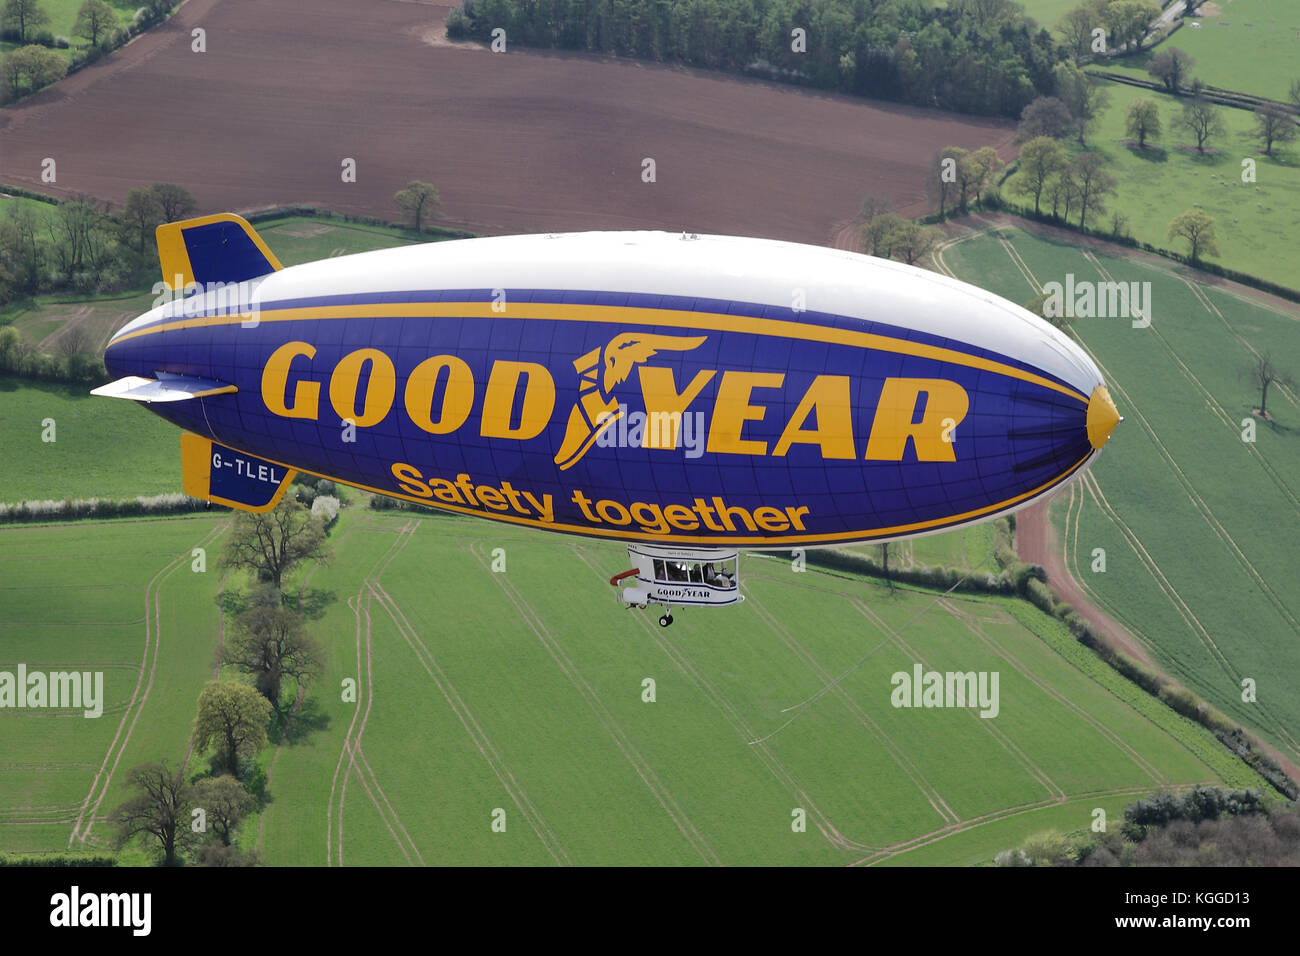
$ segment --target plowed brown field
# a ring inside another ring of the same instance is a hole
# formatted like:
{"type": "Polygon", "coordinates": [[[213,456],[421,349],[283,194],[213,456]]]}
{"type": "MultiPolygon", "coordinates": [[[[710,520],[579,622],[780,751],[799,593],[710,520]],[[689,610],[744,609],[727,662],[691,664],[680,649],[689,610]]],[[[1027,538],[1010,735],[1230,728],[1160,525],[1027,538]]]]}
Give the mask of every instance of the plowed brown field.
{"type": "Polygon", "coordinates": [[[63,195],[82,192],[120,204],[131,187],[167,180],[190,188],[205,212],[307,202],[354,214],[399,218],[392,194],[412,178],[434,182],[444,199],[440,223],[484,233],[613,228],[665,228],[829,243],[868,193],[891,197],[895,208],[910,216],[925,210],[923,176],[937,148],[993,145],[1010,157],[1011,123],[868,102],[719,74],[625,60],[514,49],[504,54],[444,41],[441,26],[448,7],[399,1],[189,0],[171,20],[91,68],[0,112],[0,181],[63,195]],[[48,156],[57,162],[57,183],[41,183],[41,161],[48,156]],[[356,159],[356,183],[341,181],[343,159],[356,159]],[[205,29],[206,53],[191,52],[193,29],[205,29]],[[656,161],[656,183],[642,182],[643,159],[656,161]]]}

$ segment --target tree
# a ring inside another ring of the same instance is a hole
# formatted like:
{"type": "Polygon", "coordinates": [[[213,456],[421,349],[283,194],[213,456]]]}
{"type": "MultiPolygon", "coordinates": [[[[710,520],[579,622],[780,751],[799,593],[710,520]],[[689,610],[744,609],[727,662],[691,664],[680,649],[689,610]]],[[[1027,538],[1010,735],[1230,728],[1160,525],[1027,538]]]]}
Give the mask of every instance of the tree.
{"type": "Polygon", "coordinates": [[[207,825],[224,846],[230,847],[234,831],[243,818],[255,807],[256,801],[235,777],[228,775],[203,778],[193,786],[191,802],[194,808],[203,809],[207,825]]]}
{"type": "Polygon", "coordinates": [[[960,164],[968,153],[965,149],[948,145],[937,152],[932,162],[927,178],[930,193],[938,199],[938,214],[942,218],[950,207],[956,204],[958,189],[958,172],[960,164]]]}
{"type": "Polygon", "coordinates": [[[914,265],[934,248],[941,235],[937,229],[922,226],[914,221],[904,220],[895,230],[891,238],[891,253],[896,254],[899,259],[909,265],[914,265]]]}
{"type": "Polygon", "coordinates": [[[1173,47],[1166,47],[1155,54],[1148,63],[1147,72],[1165,85],[1167,92],[1178,94],[1182,81],[1190,72],[1195,60],[1179,48],[1173,47]]]}
{"type": "Polygon", "coordinates": [[[50,22],[49,15],[42,9],[38,0],[5,0],[3,8],[0,8],[0,20],[6,28],[18,30],[18,42],[23,44],[27,42],[29,32],[33,33],[50,22]]]}
{"type": "Polygon", "coordinates": [[[1071,176],[1077,185],[1080,214],[1080,229],[1086,229],[1086,218],[1090,209],[1097,214],[1105,212],[1103,197],[1114,192],[1118,184],[1117,180],[1102,169],[1104,161],[1101,155],[1093,152],[1084,152],[1077,155],[1070,163],[1071,176]]]}
{"type": "Polygon", "coordinates": [[[1158,105],[1153,99],[1139,98],[1131,103],[1126,116],[1126,131],[1128,135],[1137,137],[1139,149],[1145,148],[1147,138],[1158,139],[1162,131],[1158,105]]]}
{"type": "Polygon", "coordinates": [[[1062,39],[1065,50],[1077,63],[1092,54],[1093,31],[1103,24],[1101,10],[1105,10],[1105,3],[1086,2],[1068,12],[1058,24],[1057,30],[1062,39]]]}
{"type": "Polygon", "coordinates": [[[1071,62],[1057,64],[1054,73],[1056,77],[1061,100],[1066,106],[1074,119],[1077,140],[1081,146],[1086,144],[1085,140],[1088,131],[1109,103],[1109,93],[1093,78],[1084,73],[1078,66],[1071,62]]]}
{"type": "Polygon", "coordinates": [[[118,218],[126,235],[130,237],[137,251],[143,252],[147,244],[154,234],[157,226],[165,221],[157,193],[152,187],[137,187],[130,190],[118,218]]]}
{"type": "Polygon", "coordinates": [[[862,230],[864,244],[869,254],[883,258],[890,258],[895,237],[899,227],[907,221],[893,212],[885,212],[876,216],[862,230]]]}
{"type": "Polygon", "coordinates": [[[1068,165],[1055,177],[1051,181],[1047,190],[1047,195],[1052,204],[1052,214],[1054,218],[1060,218],[1068,222],[1070,209],[1079,196],[1079,187],[1073,176],[1073,169],[1068,165]]]}
{"type": "Polygon", "coordinates": [[[74,28],[75,34],[88,40],[92,46],[98,45],[100,37],[108,33],[116,24],[116,16],[114,10],[103,0],[85,0],[78,12],[74,28]]]}
{"type": "Polygon", "coordinates": [[[157,183],[149,187],[159,205],[164,223],[176,222],[193,216],[198,211],[198,204],[193,195],[181,186],[168,183],[157,183]]]}
{"type": "Polygon", "coordinates": [[[271,711],[270,702],[252,687],[236,681],[213,680],[206,684],[198,699],[198,710],[193,729],[193,746],[196,751],[203,752],[211,746],[216,746],[218,760],[232,776],[238,776],[240,759],[252,759],[267,741],[267,724],[271,711]]]}
{"type": "Polygon", "coordinates": [[[1268,418],[1266,407],[1267,392],[1270,386],[1275,383],[1284,388],[1295,388],[1295,381],[1291,375],[1279,369],[1273,361],[1270,354],[1266,353],[1262,355],[1257,354],[1254,361],[1243,370],[1242,375],[1249,383],[1260,390],[1261,397],[1258,412],[1261,417],[1268,418]]]}
{"type": "Polygon", "coordinates": [[[1029,103],[1022,111],[1016,137],[1017,142],[1044,136],[1059,140],[1065,138],[1076,126],[1075,120],[1066,105],[1057,97],[1038,97],[1029,103]]]}
{"type": "Polygon", "coordinates": [[[190,842],[189,820],[191,804],[189,788],[185,784],[181,769],[171,770],[165,760],[136,767],[128,773],[128,785],[137,792],[117,808],[112,816],[120,847],[138,835],[146,835],[156,840],[164,855],[164,866],[177,865],[177,852],[190,842]]]}
{"type": "Polygon", "coordinates": [[[410,181],[405,188],[395,194],[396,203],[413,221],[413,225],[417,233],[422,231],[422,222],[425,217],[432,218],[440,202],[437,190],[432,184],[420,181],[410,181]]]}
{"type": "Polygon", "coordinates": [[[1169,225],[1168,239],[1185,239],[1190,245],[1190,260],[1193,265],[1197,264],[1202,254],[1218,256],[1219,252],[1215,243],[1215,230],[1214,219],[1200,209],[1191,209],[1176,217],[1169,225]]]}
{"type": "Polygon", "coordinates": [[[863,198],[858,215],[858,219],[865,224],[870,222],[877,215],[886,211],[889,204],[889,199],[872,194],[869,194],[863,198]]]}
{"type": "Polygon", "coordinates": [[[1149,27],[1160,15],[1160,10],[1157,5],[1137,0],[1116,0],[1105,9],[1105,17],[1108,31],[1116,48],[1125,47],[1131,42],[1139,52],[1142,48],[1142,43],[1149,27]]]}
{"type": "Polygon", "coordinates": [[[226,566],[253,572],[279,590],[285,577],[303,562],[312,560],[325,561],[329,558],[324,529],[319,521],[312,518],[306,506],[287,495],[276,509],[262,514],[239,513],[227,542],[223,560],[226,566]]]}
{"type": "Polygon", "coordinates": [[[297,614],[281,604],[279,591],[271,590],[272,600],[260,600],[237,618],[235,636],[224,646],[223,661],[253,676],[257,688],[274,706],[278,705],[283,677],[293,677],[300,686],[319,675],[323,667],[324,651],[321,645],[305,631],[297,614]]]}
{"type": "Polygon", "coordinates": [[[1291,102],[1295,106],[1300,107],[1300,78],[1296,78],[1290,83],[1288,96],[1291,102]]]}
{"type": "Polygon", "coordinates": [[[66,359],[72,359],[78,356],[86,354],[91,349],[91,338],[84,325],[78,324],[67,328],[56,342],[59,353],[66,359]]]}
{"type": "Polygon", "coordinates": [[[968,201],[980,202],[986,185],[1003,165],[994,148],[986,146],[964,156],[957,164],[957,174],[962,212],[966,211],[968,201]]]}
{"type": "Polygon", "coordinates": [[[7,54],[2,61],[3,75],[13,95],[17,96],[25,84],[29,91],[34,91],[57,81],[66,74],[67,63],[59,54],[42,46],[34,44],[22,47],[7,54]]]}
{"type": "Polygon", "coordinates": [[[1221,109],[1202,97],[1197,96],[1185,103],[1181,123],[1196,139],[1198,152],[1205,153],[1204,146],[1212,136],[1221,136],[1225,134],[1226,129],[1221,117],[1221,109]]]}
{"type": "Polygon", "coordinates": [[[1062,144],[1047,136],[1040,136],[1031,140],[1022,147],[1019,157],[1020,174],[1012,183],[1012,190],[1023,196],[1033,196],[1035,215],[1040,214],[1040,200],[1050,180],[1066,166],[1067,154],[1062,144]]]}
{"type": "Polygon", "coordinates": [[[1265,154],[1271,156],[1274,144],[1287,144],[1297,138],[1297,129],[1295,120],[1291,113],[1283,107],[1275,104],[1266,104],[1255,111],[1255,137],[1263,143],[1265,154]]]}

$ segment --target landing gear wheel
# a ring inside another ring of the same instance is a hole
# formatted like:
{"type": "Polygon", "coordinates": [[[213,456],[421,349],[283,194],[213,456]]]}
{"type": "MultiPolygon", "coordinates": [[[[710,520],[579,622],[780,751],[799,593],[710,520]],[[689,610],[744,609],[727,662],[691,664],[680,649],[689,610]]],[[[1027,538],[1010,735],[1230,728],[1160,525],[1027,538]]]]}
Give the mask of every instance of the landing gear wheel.
{"type": "Polygon", "coordinates": [[[669,626],[674,622],[671,613],[666,613],[659,618],[658,622],[660,626],[665,628],[669,626]]]}

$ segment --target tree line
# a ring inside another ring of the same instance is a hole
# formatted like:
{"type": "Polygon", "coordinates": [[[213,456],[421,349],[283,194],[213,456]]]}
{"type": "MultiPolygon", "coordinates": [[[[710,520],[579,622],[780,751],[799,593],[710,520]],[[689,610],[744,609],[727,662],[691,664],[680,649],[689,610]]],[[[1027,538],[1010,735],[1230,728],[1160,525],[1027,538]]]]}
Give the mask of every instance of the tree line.
{"type": "Polygon", "coordinates": [[[5,0],[0,6],[0,40],[20,44],[19,48],[0,58],[0,102],[20,97],[62,79],[67,74],[96,61],[140,33],[163,21],[180,0],[144,0],[127,26],[120,26],[117,13],[106,0],[84,0],[78,9],[72,33],[86,42],[80,50],[75,49],[71,37],[54,34],[48,27],[51,21],[45,0],[5,0]],[[55,50],[75,50],[68,59],[55,50]]]}
{"type": "Polygon", "coordinates": [[[194,754],[208,757],[208,768],[193,774],[162,759],[137,766],[127,774],[132,795],[111,814],[119,849],[133,843],[144,843],[166,867],[188,862],[209,866],[240,866],[260,864],[258,852],[239,848],[235,840],[242,820],[266,803],[265,778],[256,761],[276,728],[283,737],[293,712],[283,698],[284,680],[291,679],[297,689],[293,703],[300,704],[306,687],[322,674],[325,648],[309,633],[304,620],[313,612],[287,596],[283,588],[289,576],[303,565],[331,560],[326,531],[337,510],[334,482],[306,477],[299,481],[276,509],[264,514],[237,514],[223,552],[222,565],[231,571],[248,573],[253,587],[245,593],[231,586],[222,597],[224,610],[234,615],[232,633],[216,653],[216,665],[229,669],[205,685],[198,698],[191,739],[194,754]],[[313,507],[327,499],[334,502],[334,509],[313,507]]]}
{"type": "Polygon", "coordinates": [[[1016,116],[1034,96],[1054,93],[1052,69],[1063,55],[1059,44],[1012,0],[954,0],[944,5],[911,0],[661,0],[467,0],[447,17],[448,36],[493,42],[493,30],[504,30],[504,43],[581,50],[746,73],[865,96],[968,113],[1016,116]]]}

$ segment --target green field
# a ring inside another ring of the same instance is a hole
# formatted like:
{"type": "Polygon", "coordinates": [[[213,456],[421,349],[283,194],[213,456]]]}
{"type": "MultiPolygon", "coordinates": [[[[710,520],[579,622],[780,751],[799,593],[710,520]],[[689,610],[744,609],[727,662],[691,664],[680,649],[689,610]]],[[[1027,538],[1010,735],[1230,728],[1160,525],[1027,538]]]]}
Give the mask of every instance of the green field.
{"type": "Polygon", "coordinates": [[[285,267],[329,257],[395,247],[419,241],[433,241],[436,237],[429,234],[418,241],[410,234],[380,227],[313,218],[292,217],[255,224],[255,228],[285,267]]]}
{"type": "Polygon", "coordinates": [[[1295,543],[1300,527],[1300,410],[1295,391],[1273,388],[1268,405],[1276,421],[1259,423],[1254,444],[1243,441],[1243,426],[1259,396],[1237,376],[1255,352],[1269,351],[1295,373],[1300,349],[1300,309],[1276,310],[1235,297],[1196,273],[1166,265],[1152,266],[1109,255],[1085,256],[1074,242],[1040,240],[1019,229],[1001,229],[1010,246],[988,235],[960,243],[943,254],[953,271],[1015,301],[1027,301],[1036,291],[1032,282],[1113,279],[1152,282],[1152,327],[1135,330],[1127,319],[1079,319],[1075,333],[1096,358],[1125,420],[1090,473],[1053,504],[1053,520],[1074,573],[1100,604],[1149,647],[1161,666],[1215,705],[1254,730],[1294,760],[1300,755],[1300,694],[1290,676],[1300,670],[1300,590],[1295,587],[1295,543]],[[1242,679],[1257,681],[1258,702],[1242,701],[1242,679]],[[1093,548],[1106,549],[1106,573],[1092,573],[1093,548]]]}
{"type": "Polygon", "coordinates": [[[87,387],[31,381],[0,376],[0,434],[4,454],[0,456],[0,502],[91,497],[125,498],[180,491],[179,430],[133,403],[91,397],[87,387]],[[54,419],[54,442],[43,441],[46,419],[54,419]]]}
{"type": "MultiPolygon", "coordinates": [[[[1183,50],[1195,60],[1190,74],[1209,85],[1287,102],[1290,83],[1300,77],[1300,5],[1272,0],[1227,0],[1217,4],[1218,13],[1210,3],[1202,9],[1213,14],[1190,19],[1155,51],[1170,46],[1183,50]]],[[[1148,51],[1135,57],[1099,64],[1103,69],[1127,73],[1149,81],[1146,66],[1152,53],[1148,51]]]]}
{"type": "MultiPolygon", "coordinates": [[[[1259,782],[1203,731],[1140,694],[1135,707],[1119,677],[1093,665],[1058,623],[1016,601],[939,597],[815,571],[795,573],[784,558],[749,555],[742,560],[748,601],[728,610],[683,610],[669,631],[616,604],[604,579],[627,559],[617,546],[540,535],[472,519],[349,510],[331,535],[336,558],[300,581],[325,607],[310,628],[329,647],[328,671],[313,688],[291,741],[264,753],[273,800],[242,836],[272,864],[707,864],[980,863],[1042,829],[1084,830],[1098,805],[1113,815],[1133,797],[1159,787],[1214,781],[1259,782]],[[1000,711],[986,720],[972,709],[920,710],[892,708],[890,675],[916,663],[939,670],[988,670],[1000,673],[1000,711]],[[339,689],[348,677],[362,689],[357,703],[343,702],[339,689]],[[506,573],[489,570],[494,548],[505,549],[506,573]],[[808,813],[807,833],[790,828],[796,807],[808,813]],[[656,681],[656,702],[642,701],[643,679],[656,681]],[[505,810],[505,833],[489,826],[497,808],[505,810]]],[[[105,813],[122,798],[124,769],[151,758],[186,759],[188,725],[222,625],[215,593],[224,584],[213,560],[225,517],[0,529],[0,628],[6,632],[4,669],[103,666],[108,684],[106,712],[97,722],[44,712],[7,711],[0,849],[44,851],[66,848],[77,819],[95,819],[86,848],[106,845],[105,813]],[[151,661],[159,651],[150,692],[130,703],[141,658],[151,661]],[[106,752],[118,768],[107,786],[91,787],[106,752]],[[191,549],[203,544],[211,555],[207,573],[191,571],[191,549]],[[109,745],[125,716],[136,728],[124,744],[109,745]]]]}
{"type": "MultiPolygon", "coordinates": [[[[293,582],[321,612],[308,623],[329,656],[284,742],[263,751],[271,801],[240,835],[270,865],[603,864],[976,865],[1044,830],[1085,832],[1099,806],[1115,821],[1124,805],[1158,788],[1204,783],[1259,787],[1263,782],[1202,729],[1130,684],[1075,641],[1060,622],[1015,599],[945,596],[813,569],[796,573],[787,555],[742,557],[746,602],[732,609],[682,609],[670,630],[616,602],[606,579],[628,560],[620,547],[457,517],[367,511],[359,499],[331,532],[335,559],[293,582]],[[891,675],[917,664],[934,670],[998,672],[999,715],[985,720],[972,709],[893,708],[891,675]],[[791,830],[792,811],[807,813],[806,833],[791,830]],[[507,560],[505,574],[489,568],[497,547],[507,560]],[[644,679],[655,680],[656,701],[642,701],[644,679]],[[360,690],[355,703],[340,692],[349,678],[360,690]],[[505,832],[492,831],[495,810],[504,811],[505,832]]],[[[1172,355],[1217,395],[1229,422],[1249,408],[1250,394],[1229,384],[1234,336],[1300,355],[1300,325],[1211,289],[1203,293],[1226,317],[1193,314],[1202,299],[1166,272],[1099,257],[1108,272],[1154,282],[1154,328],[1080,324],[1105,367],[1127,421],[1096,466],[1098,503],[1069,519],[1074,550],[1084,567],[1098,541],[1110,553],[1109,573],[1087,583],[1184,681],[1283,747],[1300,714],[1300,696],[1283,683],[1296,666],[1286,561],[1295,512],[1270,509],[1300,464],[1300,408],[1278,399],[1279,426],[1244,451],[1172,355]],[[1233,685],[1146,575],[1171,582],[1236,670],[1259,676],[1260,709],[1231,702],[1233,685]],[[1184,481],[1243,552],[1243,564],[1196,508],[1184,481]],[[1143,564],[1110,515],[1135,530],[1154,565],[1143,564]]],[[[189,722],[225,626],[218,593],[236,586],[215,564],[229,515],[0,527],[0,668],[103,670],[108,701],[97,721],[61,712],[6,710],[0,773],[0,852],[108,847],[107,813],[126,797],[125,771],[160,757],[200,772],[205,761],[188,753],[189,722]],[[192,571],[193,548],[206,548],[207,570],[192,571]]],[[[14,381],[0,383],[0,437],[8,454],[0,466],[0,499],[166,491],[180,484],[175,428],[130,405],[14,381]],[[40,444],[41,419],[58,422],[58,443],[40,444]]],[[[1007,229],[1019,261],[991,237],[960,243],[945,254],[955,271],[1019,302],[1034,295],[1021,265],[1042,281],[1095,268],[1072,243],[1050,244],[1007,229]]],[[[297,219],[259,227],[285,264],[403,241],[389,232],[297,219]]],[[[904,562],[991,569],[989,525],[909,542],[896,553],[904,562]]],[[[1064,537],[1066,507],[1054,514],[1064,537]]]]}
{"type": "MultiPolygon", "coordinates": [[[[1110,82],[1111,104],[1089,141],[1089,147],[1106,158],[1106,170],[1120,182],[1117,193],[1106,200],[1108,210],[1118,209],[1128,217],[1128,231],[1138,240],[1186,254],[1185,244],[1168,239],[1169,221],[1196,205],[1215,218],[1219,256],[1207,258],[1223,266],[1294,288],[1298,284],[1292,238],[1300,226],[1300,151],[1277,152],[1274,158],[1264,157],[1249,134],[1253,126],[1252,113],[1226,108],[1221,112],[1229,135],[1208,143],[1213,152],[1199,155],[1189,134],[1177,127],[1183,106],[1180,99],[1110,82]],[[1155,145],[1139,152],[1125,133],[1125,117],[1130,102],[1143,97],[1157,100],[1165,133],[1155,145]],[[1242,182],[1242,159],[1253,158],[1256,164],[1256,182],[1242,182]]],[[[1089,216],[1090,227],[1109,228],[1109,212],[1098,221],[1089,216]]]]}
{"type": "MultiPolygon", "coordinates": [[[[34,849],[53,851],[66,848],[75,827],[79,832],[124,799],[124,769],[161,757],[179,762],[185,755],[194,702],[204,679],[210,678],[210,662],[220,623],[211,600],[217,572],[199,576],[190,570],[191,549],[209,542],[224,519],[206,516],[180,519],[5,528],[0,534],[0,601],[1,669],[11,672],[22,662],[32,671],[86,670],[103,673],[104,707],[100,718],[85,718],[80,710],[0,710],[5,746],[0,763],[0,851],[34,849]],[[102,766],[117,771],[94,782],[102,766]]],[[[105,839],[103,820],[96,820],[89,837],[98,845],[105,839]]]]}

